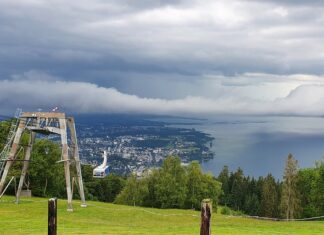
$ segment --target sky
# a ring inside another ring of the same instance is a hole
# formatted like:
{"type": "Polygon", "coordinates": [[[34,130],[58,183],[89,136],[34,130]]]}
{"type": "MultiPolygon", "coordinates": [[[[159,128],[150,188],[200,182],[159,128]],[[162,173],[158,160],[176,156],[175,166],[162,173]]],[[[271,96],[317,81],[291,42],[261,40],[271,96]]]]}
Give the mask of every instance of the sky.
{"type": "Polygon", "coordinates": [[[74,1],[52,0],[0,0],[0,114],[11,114],[19,107],[26,111],[41,109],[45,111],[57,106],[63,111],[85,113],[136,113],[193,116],[232,115],[277,115],[324,116],[324,1],[281,0],[234,0],[228,1],[224,0],[166,0],[162,1],[144,0],[82,0],[74,1]]]}

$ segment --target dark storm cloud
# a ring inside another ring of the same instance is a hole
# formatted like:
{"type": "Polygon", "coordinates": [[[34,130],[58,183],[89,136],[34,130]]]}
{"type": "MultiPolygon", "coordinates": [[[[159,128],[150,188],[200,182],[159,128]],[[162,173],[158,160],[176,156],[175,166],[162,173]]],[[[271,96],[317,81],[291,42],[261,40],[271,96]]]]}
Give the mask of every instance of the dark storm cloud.
{"type": "Polygon", "coordinates": [[[308,6],[300,11],[293,6],[282,9],[280,4],[272,11],[273,6],[249,1],[245,4],[239,1],[228,3],[224,1],[207,1],[203,3],[191,1],[81,1],[70,3],[62,1],[15,1],[2,1],[1,6],[2,43],[1,50],[4,66],[8,72],[18,69],[23,72],[32,69],[57,71],[68,74],[69,70],[74,72],[78,69],[80,73],[104,69],[134,71],[144,73],[148,71],[200,74],[207,72],[219,72],[225,74],[231,74],[248,72],[287,73],[312,73],[321,74],[323,70],[323,62],[313,63],[310,58],[300,58],[297,50],[303,45],[303,53],[310,54],[314,60],[318,59],[311,53],[322,48],[317,40],[322,38],[323,31],[320,27],[322,22],[320,9],[313,9],[308,6]],[[304,23],[307,16],[309,24],[304,23]]]}
{"type": "Polygon", "coordinates": [[[213,100],[223,98],[235,100],[245,98],[272,100],[285,97],[294,89],[303,85],[322,85],[324,69],[324,44],[323,13],[324,7],[318,0],[311,3],[299,1],[250,1],[238,0],[200,1],[196,0],[162,1],[145,0],[141,1],[120,1],[86,0],[74,1],[52,0],[5,0],[0,2],[0,80],[17,82],[17,77],[36,76],[38,80],[42,79],[36,74],[48,74],[48,79],[87,84],[91,87],[95,85],[109,89],[114,86],[121,94],[167,100],[187,99],[186,97],[200,97],[213,100]],[[300,75],[305,76],[301,81],[295,77],[300,75]]]}

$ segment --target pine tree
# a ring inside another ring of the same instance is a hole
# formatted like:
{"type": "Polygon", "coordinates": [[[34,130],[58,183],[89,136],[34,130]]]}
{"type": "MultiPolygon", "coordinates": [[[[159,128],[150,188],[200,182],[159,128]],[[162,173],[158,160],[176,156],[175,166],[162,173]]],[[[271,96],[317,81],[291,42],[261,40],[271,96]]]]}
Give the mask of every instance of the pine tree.
{"type": "Polygon", "coordinates": [[[260,214],[261,216],[272,217],[277,217],[278,215],[278,207],[279,207],[277,190],[276,183],[274,177],[270,174],[269,173],[265,179],[264,179],[262,187],[261,202],[260,214]]]}
{"type": "Polygon", "coordinates": [[[286,218],[287,219],[292,219],[297,217],[299,213],[301,208],[300,203],[299,194],[297,186],[298,178],[298,166],[297,159],[296,161],[292,155],[293,154],[289,154],[286,163],[283,179],[283,183],[281,201],[281,205],[282,211],[286,218]]]}
{"type": "Polygon", "coordinates": [[[231,206],[236,210],[241,210],[243,206],[244,199],[243,182],[244,178],[243,170],[240,168],[238,168],[236,172],[232,175],[233,181],[231,182],[233,182],[231,186],[231,206]]]}
{"type": "Polygon", "coordinates": [[[220,203],[224,205],[228,205],[229,201],[230,194],[229,177],[229,171],[228,166],[224,166],[218,177],[218,179],[221,183],[222,185],[222,189],[223,193],[220,198],[220,203]]]}

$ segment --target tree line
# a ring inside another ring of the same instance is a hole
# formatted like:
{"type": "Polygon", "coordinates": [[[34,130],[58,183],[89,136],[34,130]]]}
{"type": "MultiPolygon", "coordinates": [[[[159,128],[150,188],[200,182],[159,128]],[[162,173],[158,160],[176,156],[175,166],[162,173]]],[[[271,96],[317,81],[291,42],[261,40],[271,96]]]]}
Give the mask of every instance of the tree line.
{"type": "Polygon", "coordinates": [[[122,204],[143,206],[161,208],[181,208],[200,209],[200,204],[203,199],[208,198],[212,199],[216,208],[221,191],[221,184],[210,174],[206,174],[202,172],[200,165],[197,161],[193,161],[187,166],[182,166],[180,158],[171,156],[165,159],[161,168],[157,169],[149,170],[146,175],[141,178],[137,178],[135,175],[131,175],[127,180],[125,186],[114,202],[122,204]]]}
{"type": "Polygon", "coordinates": [[[240,167],[234,172],[229,172],[228,166],[224,166],[217,178],[222,184],[222,189],[223,193],[220,198],[220,204],[224,205],[232,209],[249,215],[276,218],[284,218],[288,219],[297,218],[306,218],[324,215],[324,162],[318,162],[315,167],[311,168],[298,169],[297,162],[290,153],[287,158],[286,165],[283,174],[283,179],[280,181],[275,179],[273,175],[269,174],[265,177],[256,178],[244,175],[243,171],[240,167]]]}

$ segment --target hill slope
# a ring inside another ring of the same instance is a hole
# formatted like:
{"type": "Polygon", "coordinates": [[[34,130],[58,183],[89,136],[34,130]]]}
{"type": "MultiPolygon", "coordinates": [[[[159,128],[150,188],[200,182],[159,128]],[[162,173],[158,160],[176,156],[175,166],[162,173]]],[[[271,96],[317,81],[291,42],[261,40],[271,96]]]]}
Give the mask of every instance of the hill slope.
{"type": "MultiPolygon", "coordinates": [[[[162,234],[184,234],[188,235],[193,234],[199,234],[200,216],[199,212],[188,210],[166,210],[147,208],[125,206],[96,202],[88,202],[88,208],[81,208],[78,201],[74,202],[74,212],[70,213],[66,211],[66,201],[59,199],[58,218],[58,234],[162,234]]],[[[0,202],[0,235],[19,234],[47,234],[47,200],[42,198],[23,199],[21,204],[17,205],[13,203],[14,197],[4,197],[0,202]]],[[[291,234],[323,234],[324,228],[324,221],[310,222],[280,222],[262,221],[250,219],[229,217],[217,214],[213,214],[212,227],[213,234],[278,234],[286,235],[291,234]]]]}

